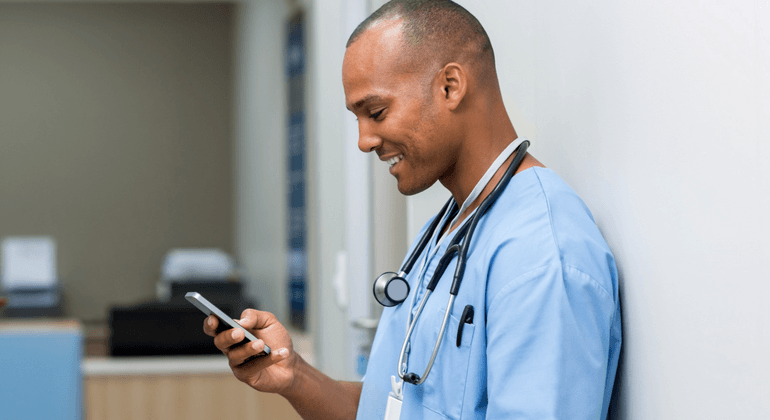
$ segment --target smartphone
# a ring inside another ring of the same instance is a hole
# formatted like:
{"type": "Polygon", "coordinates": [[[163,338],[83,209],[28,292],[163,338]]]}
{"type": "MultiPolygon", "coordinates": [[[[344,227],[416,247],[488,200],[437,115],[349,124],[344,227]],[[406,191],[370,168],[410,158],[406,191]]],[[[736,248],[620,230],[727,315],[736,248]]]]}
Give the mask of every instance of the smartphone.
{"type": "MultiPolygon", "coordinates": [[[[215,315],[220,321],[220,332],[222,327],[227,327],[228,325],[232,328],[238,328],[244,331],[245,337],[244,342],[237,344],[239,345],[249,341],[254,341],[258,340],[256,337],[213,304],[210,302],[197,292],[189,292],[184,296],[188,301],[207,315],[215,315]]],[[[272,351],[266,344],[264,347],[264,354],[268,354],[272,351]]]]}

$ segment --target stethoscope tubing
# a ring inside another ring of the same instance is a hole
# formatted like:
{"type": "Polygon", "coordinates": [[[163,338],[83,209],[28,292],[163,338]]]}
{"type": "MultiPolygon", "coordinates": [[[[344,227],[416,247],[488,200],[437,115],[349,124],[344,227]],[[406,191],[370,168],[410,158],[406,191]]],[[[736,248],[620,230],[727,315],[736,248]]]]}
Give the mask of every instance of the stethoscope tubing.
{"type": "Polygon", "coordinates": [[[452,204],[453,200],[451,196],[444,205],[439,213],[431,223],[415,249],[399,271],[398,275],[404,278],[409,273],[416,262],[431,239],[431,233],[435,231],[444,215],[449,209],[452,204]]]}
{"type": "MultiPolygon", "coordinates": [[[[419,304],[416,312],[409,325],[401,350],[398,363],[398,374],[401,379],[415,385],[420,385],[426,380],[431,370],[443,339],[451,311],[462,281],[472,236],[481,218],[496,201],[515,174],[526,154],[530,142],[526,139],[517,149],[516,155],[500,180],[490,193],[482,202],[469,222],[460,227],[438,264],[426,288],[426,292],[419,304]],[[430,359],[423,375],[418,376],[414,373],[407,373],[407,367],[405,361],[406,350],[410,342],[411,336],[428,299],[434,290],[449,264],[456,254],[458,259],[450,290],[450,295],[436,342],[430,359]]],[[[431,224],[415,250],[399,272],[406,275],[417,260],[438,226],[438,222],[450,207],[452,201],[451,197],[431,224]]]]}
{"type": "Polygon", "coordinates": [[[467,233],[464,238],[463,243],[459,250],[458,261],[455,271],[453,283],[450,289],[450,293],[456,295],[459,291],[460,283],[464,275],[465,266],[467,262],[467,254],[473,234],[481,218],[486,212],[496,201],[499,197],[517,171],[527,152],[529,141],[525,140],[519,147],[517,153],[501,179],[489,194],[488,199],[483,200],[471,221],[467,233]]]}

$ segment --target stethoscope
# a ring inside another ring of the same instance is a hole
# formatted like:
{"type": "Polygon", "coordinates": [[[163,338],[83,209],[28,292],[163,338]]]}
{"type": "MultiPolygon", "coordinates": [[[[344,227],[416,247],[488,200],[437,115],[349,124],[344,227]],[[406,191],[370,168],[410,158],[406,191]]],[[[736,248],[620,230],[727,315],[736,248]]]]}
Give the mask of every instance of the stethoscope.
{"type": "MultiPolygon", "coordinates": [[[[426,292],[419,302],[418,308],[408,325],[407,331],[399,357],[398,375],[403,381],[417,385],[422,384],[428,377],[441,344],[453,305],[463,279],[469,245],[476,227],[480,220],[501,194],[519,167],[527,151],[529,140],[523,140],[516,148],[517,153],[501,179],[489,195],[483,200],[470,220],[460,227],[441,258],[426,288],[426,292]],[[458,260],[450,289],[450,295],[437,340],[427,366],[422,376],[412,373],[407,373],[407,367],[404,358],[417,321],[429,297],[433,292],[444,272],[456,254],[458,260]]],[[[432,222],[398,273],[390,272],[383,273],[375,281],[373,286],[375,299],[384,306],[389,307],[398,305],[405,301],[411,288],[405,278],[418,260],[424,249],[434,236],[437,228],[443,220],[451,220],[458,211],[457,206],[453,205],[454,199],[450,198],[432,222]]],[[[472,305],[465,309],[470,309],[472,317],[472,305]]]]}

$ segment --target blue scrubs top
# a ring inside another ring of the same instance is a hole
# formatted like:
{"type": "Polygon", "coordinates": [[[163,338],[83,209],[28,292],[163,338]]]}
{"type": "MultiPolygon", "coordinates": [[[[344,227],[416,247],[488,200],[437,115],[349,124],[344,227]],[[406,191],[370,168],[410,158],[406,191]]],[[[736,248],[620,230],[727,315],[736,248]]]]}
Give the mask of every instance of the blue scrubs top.
{"type": "MultiPolygon", "coordinates": [[[[472,239],[464,279],[453,307],[440,350],[427,380],[421,385],[404,384],[401,419],[606,419],[621,343],[621,329],[616,265],[613,257],[584,202],[552,170],[536,167],[521,172],[513,177],[506,189],[479,223],[472,239]],[[472,305],[475,312],[473,322],[462,327],[461,346],[456,345],[461,316],[466,305],[472,305]]],[[[399,353],[405,336],[408,311],[416,306],[451,238],[451,233],[427,262],[427,273],[419,280],[420,259],[407,277],[412,295],[401,305],[384,309],[372,348],[357,415],[357,419],[383,419],[392,376],[396,375],[399,353]]],[[[423,375],[439,332],[457,259],[455,257],[428,300],[412,335],[407,371],[423,375]]],[[[434,241],[422,252],[431,254],[436,245],[434,241]]]]}

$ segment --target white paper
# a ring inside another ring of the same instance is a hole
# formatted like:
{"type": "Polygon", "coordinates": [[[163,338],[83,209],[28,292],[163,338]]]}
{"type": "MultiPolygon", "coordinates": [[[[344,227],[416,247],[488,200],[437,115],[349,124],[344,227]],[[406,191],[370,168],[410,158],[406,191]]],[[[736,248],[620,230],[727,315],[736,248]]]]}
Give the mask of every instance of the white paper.
{"type": "Polygon", "coordinates": [[[52,287],[56,285],[57,278],[56,244],[54,238],[42,236],[40,237],[7,237],[2,240],[2,277],[0,278],[3,288],[7,290],[32,287],[52,287]]]}
{"type": "Polygon", "coordinates": [[[218,249],[173,249],[169,251],[164,259],[161,276],[162,281],[170,282],[171,281],[204,279],[207,280],[226,280],[236,276],[236,267],[233,258],[224,252],[218,249]]]}

